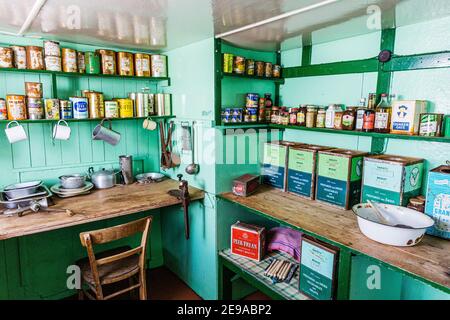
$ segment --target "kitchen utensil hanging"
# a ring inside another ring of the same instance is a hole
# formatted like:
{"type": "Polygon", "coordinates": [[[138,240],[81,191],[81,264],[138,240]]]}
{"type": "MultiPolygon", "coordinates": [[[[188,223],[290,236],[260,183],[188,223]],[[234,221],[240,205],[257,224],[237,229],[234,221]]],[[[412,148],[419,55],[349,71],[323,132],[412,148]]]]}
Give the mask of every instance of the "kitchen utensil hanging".
{"type": "Polygon", "coordinates": [[[187,174],[192,175],[197,175],[200,169],[199,165],[195,163],[195,127],[196,123],[194,120],[192,124],[191,144],[192,148],[191,153],[191,164],[188,165],[185,170],[187,174]]]}
{"type": "Polygon", "coordinates": [[[166,127],[165,123],[161,121],[160,128],[161,152],[161,167],[164,169],[168,169],[173,168],[177,166],[181,163],[180,156],[173,152],[172,139],[172,135],[174,128],[174,123],[172,120],[169,124],[167,131],[167,140],[165,135],[166,127]]]}

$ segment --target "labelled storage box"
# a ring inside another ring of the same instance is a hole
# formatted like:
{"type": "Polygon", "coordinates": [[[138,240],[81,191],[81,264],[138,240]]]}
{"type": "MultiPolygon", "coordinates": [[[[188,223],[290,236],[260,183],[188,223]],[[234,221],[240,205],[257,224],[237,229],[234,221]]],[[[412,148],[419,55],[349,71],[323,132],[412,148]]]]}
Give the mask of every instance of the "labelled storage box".
{"type": "Polygon", "coordinates": [[[364,157],[362,193],[362,202],[372,201],[377,202],[395,205],[404,206],[408,204],[410,198],[418,196],[421,191],[423,175],[424,161],[423,159],[389,155],[376,155],[364,157]]]}
{"type": "Polygon", "coordinates": [[[427,230],[428,234],[448,239],[450,238],[450,166],[442,166],[430,171],[428,178],[427,195],[425,213],[435,220],[435,225],[427,230]]]}
{"type": "Polygon", "coordinates": [[[260,261],[264,258],[265,252],[265,244],[266,230],[264,227],[243,223],[239,221],[231,226],[231,253],[240,256],[251,259],[256,261],[260,261]]]}
{"type": "Polygon", "coordinates": [[[315,192],[316,180],[317,164],[318,152],[321,151],[333,149],[334,148],[312,145],[306,145],[302,146],[294,146],[289,149],[288,164],[287,191],[294,194],[311,200],[315,200],[315,192]]]}
{"type": "Polygon", "coordinates": [[[394,101],[392,105],[391,133],[396,134],[413,135],[417,135],[419,132],[420,118],[420,114],[428,112],[428,101],[414,100],[409,101],[394,101]]]}
{"type": "Polygon", "coordinates": [[[290,147],[295,146],[304,145],[302,144],[285,141],[275,141],[273,142],[269,142],[264,144],[264,151],[262,169],[262,180],[264,184],[268,185],[281,190],[286,191],[287,179],[287,169],[289,149],[290,147]]]}
{"type": "Polygon", "coordinates": [[[316,194],[316,200],[323,203],[331,205],[338,208],[348,210],[354,205],[360,203],[361,191],[363,157],[368,154],[364,152],[341,149],[331,149],[333,150],[320,151],[318,157],[318,168],[316,194]]]}

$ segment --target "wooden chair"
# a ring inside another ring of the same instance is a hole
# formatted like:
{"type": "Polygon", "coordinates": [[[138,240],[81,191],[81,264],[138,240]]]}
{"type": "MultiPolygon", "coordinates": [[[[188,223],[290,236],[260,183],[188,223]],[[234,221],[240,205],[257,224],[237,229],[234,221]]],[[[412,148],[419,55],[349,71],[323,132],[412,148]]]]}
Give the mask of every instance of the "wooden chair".
{"type": "Polygon", "coordinates": [[[81,270],[82,274],[82,285],[86,284],[96,296],[91,295],[90,290],[85,291],[81,288],[79,291],[79,298],[83,299],[85,294],[89,299],[96,300],[107,300],[133,290],[139,288],[139,298],[142,300],[147,300],[145,266],[145,260],[147,241],[148,236],[151,229],[152,217],[148,217],[143,219],[109,228],[80,233],[81,244],[87,248],[88,258],[84,259],[77,263],[81,270]],[[141,243],[139,247],[132,249],[128,247],[95,255],[93,246],[110,242],[131,236],[138,233],[142,233],[141,243]],[[106,296],[104,295],[102,286],[111,284],[128,279],[129,279],[129,287],[106,296]],[[136,275],[140,276],[137,284],[133,284],[132,280],[136,275]]]}

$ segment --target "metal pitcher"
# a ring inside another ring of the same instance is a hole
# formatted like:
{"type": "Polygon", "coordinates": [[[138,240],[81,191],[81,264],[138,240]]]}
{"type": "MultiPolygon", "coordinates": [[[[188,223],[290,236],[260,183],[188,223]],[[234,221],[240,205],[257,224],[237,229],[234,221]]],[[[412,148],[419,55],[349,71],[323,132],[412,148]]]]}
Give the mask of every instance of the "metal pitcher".
{"type": "Polygon", "coordinates": [[[101,123],[94,128],[92,136],[93,140],[102,140],[109,144],[113,145],[113,146],[117,145],[120,141],[121,137],[121,134],[113,130],[112,129],[112,122],[110,119],[106,118],[101,121],[101,123]],[[109,128],[107,128],[103,125],[105,121],[109,121],[109,128]]]}

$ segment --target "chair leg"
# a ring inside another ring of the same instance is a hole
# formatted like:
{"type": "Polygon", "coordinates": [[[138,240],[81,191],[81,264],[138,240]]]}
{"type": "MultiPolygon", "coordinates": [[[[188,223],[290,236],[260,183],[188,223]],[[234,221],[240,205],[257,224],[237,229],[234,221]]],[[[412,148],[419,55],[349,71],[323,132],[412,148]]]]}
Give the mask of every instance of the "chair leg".
{"type": "MultiPolygon", "coordinates": [[[[130,299],[135,300],[139,299],[138,298],[137,294],[136,293],[138,292],[136,292],[138,288],[137,289],[131,290],[130,293],[130,299]]],[[[128,278],[129,287],[132,287],[135,283],[135,276],[128,278]]]]}
{"type": "Polygon", "coordinates": [[[140,300],[147,300],[147,290],[146,281],[145,268],[141,268],[140,275],[140,279],[141,285],[139,289],[140,291],[140,300]]]}

